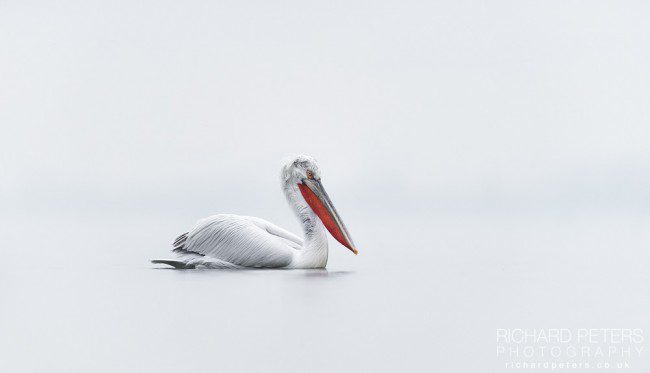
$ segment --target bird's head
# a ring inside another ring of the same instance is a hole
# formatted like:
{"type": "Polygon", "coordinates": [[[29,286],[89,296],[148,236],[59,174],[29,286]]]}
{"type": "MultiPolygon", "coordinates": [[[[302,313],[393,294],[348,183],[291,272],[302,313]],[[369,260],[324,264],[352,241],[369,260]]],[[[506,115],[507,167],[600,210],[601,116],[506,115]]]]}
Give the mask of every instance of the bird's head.
{"type": "Polygon", "coordinates": [[[333,237],[344,246],[352,251],[356,255],[358,252],[343,222],[326,192],[321,182],[321,174],[320,169],[316,161],[313,157],[305,155],[299,155],[287,158],[282,169],[282,177],[285,187],[291,188],[297,186],[303,199],[318,217],[333,237]]]}

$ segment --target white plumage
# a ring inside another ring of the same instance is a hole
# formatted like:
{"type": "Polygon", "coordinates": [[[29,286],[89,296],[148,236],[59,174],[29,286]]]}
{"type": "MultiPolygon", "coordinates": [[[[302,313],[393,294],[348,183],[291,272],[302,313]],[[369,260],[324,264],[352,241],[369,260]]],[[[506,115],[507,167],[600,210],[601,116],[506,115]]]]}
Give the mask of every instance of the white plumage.
{"type": "Polygon", "coordinates": [[[179,268],[322,268],[327,265],[328,245],[323,220],[329,231],[343,244],[356,253],[356,249],[345,227],[320,183],[320,171],[316,162],[312,157],[301,155],[287,160],[282,169],[281,178],[283,191],[290,205],[300,220],[303,227],[303,239],[265,220],[253,217],[223,214],[213,216],[200,220],[192,230],[179,236],[174,242],[172,251],[176,254],[177,258],[173,260],[155,260],[151,262],[166,264],[179,268]]]}

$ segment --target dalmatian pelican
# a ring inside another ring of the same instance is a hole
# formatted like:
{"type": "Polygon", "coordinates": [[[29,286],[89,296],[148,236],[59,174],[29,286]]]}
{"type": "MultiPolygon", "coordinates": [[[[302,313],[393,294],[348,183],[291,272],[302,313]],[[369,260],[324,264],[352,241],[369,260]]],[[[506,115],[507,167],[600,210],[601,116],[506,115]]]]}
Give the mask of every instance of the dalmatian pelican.
{"type": "Polygon", "coordinates": [[[172,252],[176,255],[175,259],[151,260],[155,264],[164,264],[183,269],[206,268],[271,268],[302,269],[325,268],[328,260],[328,242],[325,228],[339,242],[357,255],[358,251],[340,217],[321,183],[321,174],[318,164],[312,156],[300,155],[286,159],[281,172],[281,186],[288,202],[297,216],[303,228],[303,239],[265,220],[255,217],[224,214],[214,215],[201,220],[188,232],[181,234],[173,243],[172,252]]]}

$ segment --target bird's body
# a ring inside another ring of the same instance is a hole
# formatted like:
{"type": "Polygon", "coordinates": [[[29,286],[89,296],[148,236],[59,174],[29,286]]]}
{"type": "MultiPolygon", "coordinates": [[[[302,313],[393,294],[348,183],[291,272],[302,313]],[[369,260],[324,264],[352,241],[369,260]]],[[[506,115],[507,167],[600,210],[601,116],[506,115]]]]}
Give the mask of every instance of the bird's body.
{"type": "Polygon", "coordinates": [[[327,243],[325,235],[322,231],[322,238],[312,250],[305,250],[303,239],[265,220],[254,217],[224,214],[219,214],[200,220],[192,230],[178,237],[173,246],[173,251],[178,255],[177,266],[184,268],[204,267],[209,268],[324,268],[327,263],[327,243]],[[311,251],[315,255],[304,255],[311,251]]]}
{"type": "Polygon", "coordinates": [[[313,158],[305,156],[297,156],[285,164],[282,171],[282,186],[287,200],[300,220],[303,227],[303,239],[265,220],[253,217],[223,214],[216,215],[200,220],[192,230],[179,236],[174,242],[172,251],[178,256],[173,260],[155,260],[151,262],[166,264],[179,268],[287,268],[325,268],[328,257],[328,245],[325,227],[338,240],[356,254],[356,250],[345,227],[320,183],[320,173],[317,165],[313,158]]]}

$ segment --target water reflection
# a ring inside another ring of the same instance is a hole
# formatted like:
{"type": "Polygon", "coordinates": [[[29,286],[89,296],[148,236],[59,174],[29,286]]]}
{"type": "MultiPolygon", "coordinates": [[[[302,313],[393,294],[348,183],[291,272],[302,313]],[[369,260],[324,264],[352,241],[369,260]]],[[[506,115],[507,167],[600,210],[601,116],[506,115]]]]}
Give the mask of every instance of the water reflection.
{"type": "Polygon", "coordinates": [[[310,270],[303,270],[303,277],[325,278],[329,278],[342,277],[353,274],[355,271],[348,271],[336,270],[332,271],[325,269],[314,269],[310,270]]]}
{"type": "Polygon", "coordinates": [[[355,273],[355,271],[319,269],[297,269],[293,270],[289,269],[209,269],[205,268],[189,269],[181,269],[169,267],[154,267],[150,269],[162,271],[168,271],[180,273],[205,273],[214,274],[253,275],[287,275],[294,276],[298,275],[302,277],[315,278],[335,278],[347,276],[355,273]]]}

